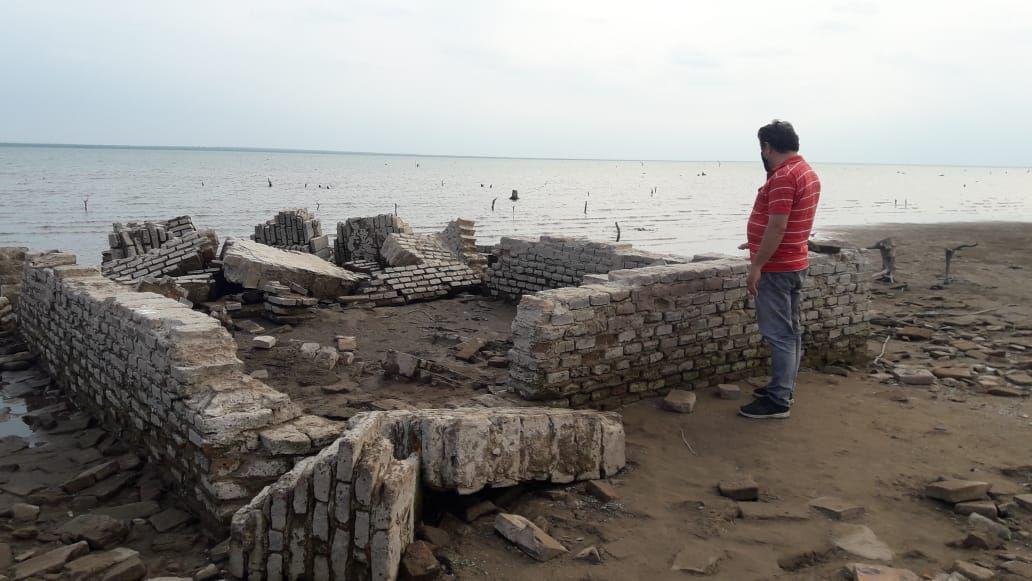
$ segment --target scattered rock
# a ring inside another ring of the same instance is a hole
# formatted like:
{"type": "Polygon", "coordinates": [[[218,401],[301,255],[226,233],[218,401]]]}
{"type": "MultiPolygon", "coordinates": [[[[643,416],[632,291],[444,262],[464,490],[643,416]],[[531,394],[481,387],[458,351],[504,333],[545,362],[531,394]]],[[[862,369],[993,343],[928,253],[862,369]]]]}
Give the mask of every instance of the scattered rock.
{"type": "Polygon", "coordinates": [[[276,337],[269,335],[262,335],[256,336],[252,339],[252,347],[259,349],[270,349],[276,346],[277,341],[276,337]]]}
{"type": "Polygon", "coordinates": [[[471,523],[483,516],[499,512],[499,507],[489,500],[484,500],[466,508],[463,512],[462,517],[467,523],[471,523]]]}
{"type": "Polygon", "coordinates": [[[714,554],[713,548],[703,543],[693,541],[676,554],[670,571],[685,572],[698,575],[714,575],[718,570],[723,554],[714,554]]]}
{"type": "Polygon", "coordinates": [[[543,515],[539,515],[531,521],[546,533],[551,533],[551,525],[547,518],[543,515]]]}
{"type": "Polygon", "coordinates": [[[977,513],[989,518],[996,518],[998,515],[998,510],[996,504],[991,501],[968,501],[957,503],[954,507],[954,511],[959,514],[964,515],[968,515],[973,513],[977,513]]]}
{"type": "Polygon", "coordinates": [[[935,381],[935,377],[929,370],[922,368],[918,368],[898,366],[893,369],[893,373],[899,382],[908,385],[932,385],[935,381]]]}
{"type": "Polygon", "coordinates": [[[254,371],[250,374],[253,378],[261,380],[265,380],[269,378],[269,374],[268,370],[264,369],[260,369],[254,371]]]}
{"type": "Polygon", "coordinates": [[[985,532],[994,534],[1004,540],[1011,540],[1012,536],[1010,529],[1004,525],[977,513],[971,513],[968,517],[968,524],[974,530],[980,530],[985,532]]]}
{"type": "Polygon", "coordinates": [[[971,379],[973,375],[971,367],[947,366],[943,366],[941,367],[933,367],[931,371],[932,374],[939,378],[960,379],[971,379]]]}
{"type": "Polygon", "coordinates": [[[602,558],[597,546],[592,545],[583,549],[576,554],[574,558],[578,560],[581,560],[589,562],[593,564],[598,564],[602,563],[602,558]]]}
{"type": "Polygon", "coordinates": [[[863,525],[839,525],[832,539],[832,543],[840,549],[850,554],[866,559],[881,561],[891,561],[894,557],[893,551],[875,535],[871,529],[863,525]]]}
{"type": "Polygon", "coordinates": [[[619,495],[615,489],[607,482],[603,480],[592,480],[587,483],[586,490],[591,496],[604,503],[611,502],[618,499],[619,495]]]}
{"type": "Polygon", "coordinates": [[[667,394],[662,401],[662,407],[669,411],[680,413],[692,413],[696,403],[696,394],[691,391],[673,389],[667,394]]]}
{"type": "Polygon", "coordinates": [[[1002,547],[1004,543],[996,534],[983,531],[968,531],[965,538],[958,542],[950,543],[952,546],[956,546],[962,548],[982,550],[993,550],[1002,547]]]}
{"type": "Polygon", "coordinates": [[[843,377],[849,377],[849,370],[843,367],[834,365],[829,365],[821,368],[821,373],[840,376],[843,377]]]}
{"type": "Polygon", "coordinates": [[[404,553],[401,562],[401,577],[414,581],[427,581],[440,578],[442,569],[430,546],[427,542],[418,540],[409,544],[404,553]]]}
{"type": "Polygon", "coordinates": [[[922,577],[909,570],[890,567],[883,565],[857,563],[847,564],[846,571],[854,581],[920,581],[922,577]]]}
{"type": "Polygon", "coordinates": [[[261,333],[265,330],[261,325],[251,320],[243,319],[239,320],[234,320],[234,327],[239,330],[250,334],[257,335],[261,333]]]}
{"type": "Polygon", "coordinates": [[[0,571],[5,571],[13,564],[13,557],[10,545],[6,543],[0,543],[0,571]]]}
{"type": "Polygon", "coordinates": [[[434,547],[444,547],[450,545],[451,538],[448,532],[440,528],[427,525],[420,525],[416,530],[416,537],[421,540],[425,541],[434,547]]]}
{"type": "Polygon", "coordinates": [[[43,554],[26,560],[15,566],[13,580],[18,581],[37,578],[44,574],[58,571],[69,561],[89,553],[89,546],[87,542],[81,541],[55,549],[43,554]]]}
{"type": "Polygon", "coordinates": [[[353,351],[357,350],[357,338],[353,336],[335,336],[336,348],[340,351],[353,351]]]}
{"type": "Polygon", "coordinates": [[[471,361],[482,348],[486,345],[486,341],[479,337],[475,337],[456,346],[455,357],[459,359],[467,362],[471,361]]]}
{"type": "Polygon", "coordinates": [[[1001,564],[1000,568],[1009,573],[1024,579],[1032,579],[1032,563],[1027,561],[1015,560],[1010,560],[1001,564]]]}
{"type": "Polygon", "coordinates": [[[62,542],[71,543],[79,541],[86,541],[93,550],[113,548],[124,540],[129,531],[126,523],[106,515],[91,513],[77,516],[67,522],[58,529],[62,542]]]}
{"type": "Polygon", "coordinates": [[[102,439],[106,436],[106,431],[99,429],[90,429],[80,434],[76,439],[78,447],[84,449],[96,447],[102,439]]]}
{"type": "Polygon", "coordinates": [[[736,501],[754,501],[759,499],[759,491],[758,486],[750,477],[723,481],[718,484],[718,489],[721,495],[736,501]]]}
{"type": "Polygon", "coordinates": [[[960,502],[985,499],[990,487],[989,483],[978,481],[973,481],[954,479],[950,479],[929,483],[925,489],[925,496],[954,504],[960,502]]]}
{"type": "Polygon", "coordinates": [[[1026,394],[1021,390],[1005,386],[989,387],[986,392],[991,395],[1002,397],[1022,397],[1026,394]]]}
{"type": "Polygon", "coordinates": [[[114,474],[118,471],[118,461],[108,461],[84,471],[62,484],[61,487],[65,492],[72,493],[77,493],[114,474]]]}
{"type": "Polygon", "coordinates": [[[160,507],[158,503],[154,501],[142,501],[116,506],[99,508],[93,511],[94,514],[102,514],[120,520],[132,520],[138,518],[146,518],[160,511],[160,507]]]}
{"type": "Polygon", "coordinates": [[[737,400],[741,399],[742,393],[741,389],[737,385],[727,384],[718,384],[717,388],[719,397],[726,400],[737,400]]]}
{"type": "Polygon", "coordinates": [[[15,522],[36,522],[40,512],[40,507],[32,504],[22,503],[14,503],[11,507],[12,517],[15,522]]]}
{"type": "Polygon", "coordinates": [[[1032,494],[1022,494],[1014,496],[1014,501],[1022,508],[1029,511],[1032,511],[1032,494]]]}
{"type": "Polygon", "coordinates": [[[990,570],[970,562],[958,560],[954,562],[951,571],[962,574],[967,578],[974,581],[988,581],[993,579],[996,575],[990,570]]]}
{"type": "Polygon", "coordinates": [[[193,581],[211,581],[219,576],[219,570],[217,566],[213,564],[209,564],[195,572],[193,577],[193,581]]]}
{"type": "Polygon", "coordinates": [[[505,369],[509,367],[509,360],[505,357],[500,356],[496,356],[488,359],[487,363],[489,367],[505,369]]]}
{"type": "Polygon", "coordinates": [[[819,512],[830,518],[837,520],[852,520],[863,515],[865,511],[864,507],[857,505],[835,497],[821,497],[811,501],[809,505],[819,512]]]}
{"type": "Polygon", "coordinates": [[[159,513],[152,515],[148,520],[157,532],[166,532],[190,521],[193,517],[189,513],[173,508],[169,508],[159,513]]]}
{"type": "Polygon", "coordinates": [[[1005,374],[1005,378],[1009,381],[1017,385],[1027,387],[1032,386],[1032,375],[1023,371],[1013,371],[1005,374]]]}
{"type": "Polygon", "coordinates": [[[501,535],[534,559],[542,562],[547,561],[567,551],[565,547],[524,517],[513,514],[500,513],[496,516],[495,528],[501,535]]]}
{"type": "Polygon", "coordinates": [[[932,330],[920,327],[908,326],[896,329],[896,337],[905,338],[913,340],[930,340],[934,335],[932,330]]]}

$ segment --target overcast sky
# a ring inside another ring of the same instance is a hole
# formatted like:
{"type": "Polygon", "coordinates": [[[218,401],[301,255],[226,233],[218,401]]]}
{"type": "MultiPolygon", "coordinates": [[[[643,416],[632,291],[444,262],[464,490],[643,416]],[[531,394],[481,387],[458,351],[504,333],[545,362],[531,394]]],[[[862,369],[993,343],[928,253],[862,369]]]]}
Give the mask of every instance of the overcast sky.
{"type": "Polygon", "coordinates": [[[641,159],[756,160],[755,129],[775,117],[792,121],[801,135],[803,153],[818,161],[1032,165],[1032,3],[1023,0],[978,2],[830,0],[809,1],[727,0],[721,2],[568,0],[471,1],[175,2],[9,1],[0,2],[0,141],[157,145],[273,147],[432,154],[641,159]]]}

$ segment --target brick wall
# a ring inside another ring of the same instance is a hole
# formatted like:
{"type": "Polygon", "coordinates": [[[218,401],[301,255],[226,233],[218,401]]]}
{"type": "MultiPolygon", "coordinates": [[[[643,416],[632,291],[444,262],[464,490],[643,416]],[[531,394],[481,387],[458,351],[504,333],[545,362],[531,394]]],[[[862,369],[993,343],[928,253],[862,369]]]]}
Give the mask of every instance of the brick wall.
{"type": "Polygon", "coordinates": [[[389,234],[393,233],[412,234],[413,230],[404,220],[395,215],[385,214],[373,217],[357,218],[351,218],[337,224],[337,236],[335,244],[335,261],[339,266],[349,262],[362,261],[381,262],[380,250],[389,234]]]}
{"type": "Polygon", "coordinates": [[[612,476],[625,465],[624,430],[617,414],[535,408],[475,409],[372,412],[355,415],[344,435],[317,455],[304,460],[233,515],[231,533],[230,572],[240,579],[395,579],[404,548],[413,540],[417,517],[415,503],[420,485],[467,494],[489,487],[509,486],[526,481],[568,482],[612,476]]]}
{"type": "Polygon", "coordinates": [[[214,257],[218,242],[213,232],[209,231],[204,232],[188,231],[181,237],[167,239],[162,246],[132,257],[108,261],[101,265],[101,272],[109,278],[122,282],[136,281],[148,276],[170,276],[183,275],[189,272],[203,269],[214,257]]]}
{"type": "Polygon", "coordinates": [[[291,469],[297,457],[311,454],[339,437],[340,425],[314,416],[303,416],[289,397],[244,374],[233,339],[216,320],[157,294],[137,292],[104,278],[95,267],[76,266],[74,255],[47,254],[34,257],[25,270],[22,299],[18,309],[20,329],[24,338],[68,397],[121,439],[142,449],[175,483],[184,501],[213,529],[226,528],[232,513],[272,480],[291,469]]]}
{"type": "Polygon", "coordinates": [[[517,301],[522,295],[548,289],[580,285],[585,276],[591,274],[604,274],[614,270],[638,268],[642,266],[684,262],[682,258],[634,250],[630,244],[616,244],[564,237],[542,236],[537,240],[525,237],[504,237],[493,252],[493,259],[485,275],[485,284],[490,294],[517,301]]]}
{"type": "MultiPolygon", "coordinates": [[[[549,400],[552,405],[612,407],[677,388],[695,389],[766,372],[768,352],[759,335],[752,304],[744,286],[748,263],[739,259],[720,259],[708,261],[610,272],[605,282],[546,291],[522,297],[513,326],[514,349],[510,353],[510,383],[526,399],[549,400]]],[[[863,251],[846,251],[837,255],[811,255],[811,267],[801,303],[807,364],[865,359],[869,300],[867,259],[863,251]]]]}

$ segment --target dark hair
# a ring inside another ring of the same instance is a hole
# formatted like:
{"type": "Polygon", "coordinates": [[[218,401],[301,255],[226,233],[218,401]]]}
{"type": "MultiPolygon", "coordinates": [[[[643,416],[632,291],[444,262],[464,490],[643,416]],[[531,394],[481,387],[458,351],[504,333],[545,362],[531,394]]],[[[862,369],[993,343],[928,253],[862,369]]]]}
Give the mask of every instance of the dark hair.
{"type": "Polygon", "coordinates": [[[758,132],[758,137],[761,144],[766,143],[770,144],[774,149],[780,153],[794,152],[799,150],[799,138],[790,122],[775,119],[771,123],[760,128],[758,132]]]}

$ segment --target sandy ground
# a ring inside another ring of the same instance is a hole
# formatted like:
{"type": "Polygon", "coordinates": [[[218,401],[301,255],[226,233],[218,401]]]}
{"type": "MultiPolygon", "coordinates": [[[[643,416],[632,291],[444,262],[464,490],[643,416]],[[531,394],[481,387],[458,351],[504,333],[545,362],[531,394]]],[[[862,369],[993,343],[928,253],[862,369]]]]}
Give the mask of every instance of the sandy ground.
{"type": "MultiPolygon", "coordinates": [[[[472,499],[428,498],[425,521],[450,531],[450,540],[437,553],[452,579],[683,579],[691,574],[670,570],[677,557],[683,562],[716,561],[709,574],[712,579],[834,579],[846,563],[865,560],[831,548],[831,540],[843,525],[808,508],[811,499],[832,495],[865,508],[864,514],[848,523],[866,525],[895,552],[890,564],[931,577],[962,558],[995,569],[1000,578],[1022,579],[999,568],[1007,561],[1032,563],[1032,512],[1012,507],[1005,522],[1014,536],[1000,551],[953,548],[946,544],[965,537],[965,519],[945,504],[923,497],[926,483],[943,476],[991,481],[1004,507],[1010,495],[1032,492],[1032,402],[1026,397],[991,396],[987,376],[1012,390],[1020,387],[1000,376],[1032,368],[1032,281],[1032,224],[893,225],[838,230],[838,237],[864,246],[893,235],[898,247],[898,285],[876,284],[871,311],[877,321],[868,349],[873,356],[886,349],[878,364],[868,368],[809,370],[802,373],[791,420],[758,422],[736,417],[736,408],[748,400],[725,401],[703,392],[694,413],[685,415],[662,411],[654,399],[622,409],[628,441],[628,468],[611,481],[620,498],[604,504],[585,493],[585,486],[501,489],[472,499]],[[463,506],[488,497],[505,510],[541,520],[571,552],[545,563],[534,562],[496,534],[490,516],[462,523],[463,506]],[[887,375],[897,364],[931,369],[946,363],[973,371],[972,380],[939,379],[931,386],[901,386],[887,375]],[[761,499],[744,510],[717,492],[718,481],[749,476],[759,484],[761,499]],[[961,251],[952,268],[956,282],[937,290],[930,287],[941,282],[944,246],[977,241],[978,247],[961,251]],[[932,339],[907,341],[898,335],[901,325],[928,329],[932,339]],[[583,547],[597,547],[600,564],[573,558],[583,547]],[[756,508],[773,510],[772,518],[749,518],[756,508]]],[[[479,296],[394,308],[320,309],[318,318],[279,335],[280,345],[271,351],[253,350],[248,333],[235,333],[247,370],[269,370],[269,384],[290,394],[311,413],[344,419],[360,410],[402,406],[498,405],[497,386],[507,371],[487,365],[487,359],[505,351],[514,307],[479,296]],[[381,376],[379,365],[388,347],[441,362],[463,381],[414,383],[381,376]],[[356,364],[324,372],[299,355],[301,343],[311,340],[329,346],[337,335],[357,335],[356,364]],[[454,358],[454,343],[475,335],[494,340],[473,362],[454,358]]],[[[126,453],[118,445],[104,440],[83,450],[77,435],[37,434],[26,439],[43,447],[25,448],[9,443],[0,465],[0,505],[33,499],[44,507],[39,522],[28,525],[0,518],[0,544],[9,543],[16,555],[57,545],[56,531],[71,515],[95,509],[73,506],[76,498],[15,494],[28,473],[51,488],[83,469],[126,453]]],[[[124,544],[142,552],[151,574],[189,574],[209,561],[207,551],[218,539],[205,538],[190,522],[162,536],[139,520],[124,544]]],[[[151,467],[140,466],[129,483],[99,505],[122,505],[153,493],[140,486],[159,487],[151,467]]],[[[157,495],[161,511],[174,505],[172,494],[157,495]]],[[[54,401],[29,402],[29,410],[54,401]]],[[[58,414],[58,426],[73,418],[58,414]]]]}

